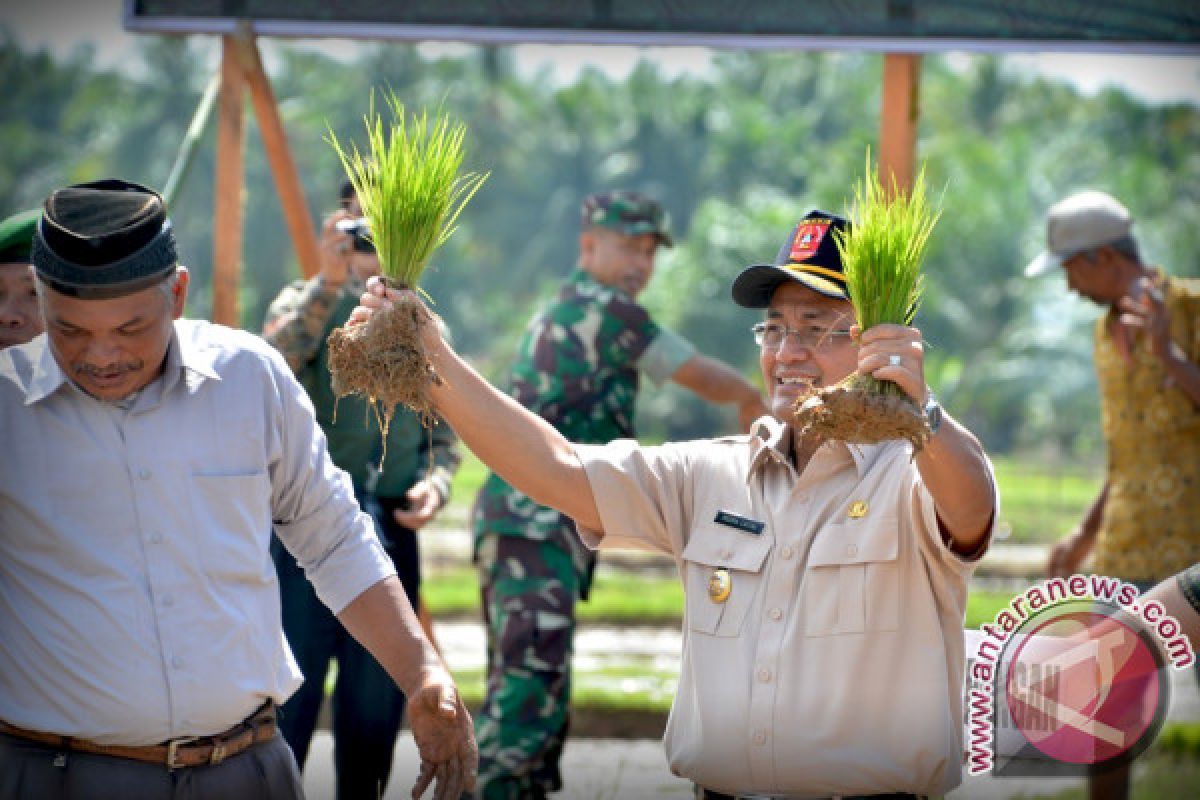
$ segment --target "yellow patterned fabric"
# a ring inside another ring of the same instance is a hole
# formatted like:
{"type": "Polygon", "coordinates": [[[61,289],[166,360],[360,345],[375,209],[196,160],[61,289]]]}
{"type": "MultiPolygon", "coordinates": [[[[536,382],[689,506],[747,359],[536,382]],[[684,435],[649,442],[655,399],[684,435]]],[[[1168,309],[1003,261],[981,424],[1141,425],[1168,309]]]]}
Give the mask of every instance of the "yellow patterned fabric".
{"type": "MultiPolygon", "coordinates": [[[[1169,381],[1167,372],[1143,336],[1133,340],[1127,357],[1106,330],[1112,313],[1098,320],[1095,332],[1095,361],[1101,397],[1103,431],[1108,449],[1107,476],[1110,488],[1093,564],[1094,571],[1128,580],[1157,581],[1200,561],[1200,408],[1180,389],[1169,381]]],[[[1194,364],[1200,359],[1200,281],[1159,276],[1170,318],[1172,337],[1194,364]]]]}

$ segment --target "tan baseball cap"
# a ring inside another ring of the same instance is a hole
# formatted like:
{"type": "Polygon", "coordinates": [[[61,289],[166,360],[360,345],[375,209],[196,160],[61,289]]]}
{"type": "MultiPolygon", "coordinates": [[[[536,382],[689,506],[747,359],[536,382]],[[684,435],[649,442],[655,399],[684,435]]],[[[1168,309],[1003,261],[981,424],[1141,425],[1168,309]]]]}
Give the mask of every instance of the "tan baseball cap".
{"type": "Polygon", "coordinates": [[[1092,190],[1086,190],[1071,195],[1055,204],[1048,211],[1046,221],[1046,250],[1026,266],[1024,273],[1028,278],[1041,275],[1057,267],[1076,254],[1115,242],[1132,234],[1133,219],[1128,209],[1113,197],[1103,192],[1092,190]]]}

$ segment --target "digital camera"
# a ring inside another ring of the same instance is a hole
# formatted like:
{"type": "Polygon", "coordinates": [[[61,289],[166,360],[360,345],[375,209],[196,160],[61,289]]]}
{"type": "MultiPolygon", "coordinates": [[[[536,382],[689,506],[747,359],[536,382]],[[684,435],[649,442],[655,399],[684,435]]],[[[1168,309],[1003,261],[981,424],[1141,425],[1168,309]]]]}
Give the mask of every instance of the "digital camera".
{"type": "Polygon", "coordinates": [[[376,249],[372,240],[369,223],[365,216],[353,219],[343,219],[336,222],[336,229],[352,237],[354,251],[362,253],[375,253],[376,249]]]}

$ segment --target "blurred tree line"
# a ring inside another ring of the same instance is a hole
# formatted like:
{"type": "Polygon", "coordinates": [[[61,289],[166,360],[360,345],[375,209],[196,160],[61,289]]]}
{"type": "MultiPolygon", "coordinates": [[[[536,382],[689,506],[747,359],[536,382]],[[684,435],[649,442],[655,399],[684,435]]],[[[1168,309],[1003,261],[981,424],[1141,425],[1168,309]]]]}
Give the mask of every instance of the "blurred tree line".
{"type": "MultiPolygon", "coordinates": [[[[672,215],[679,245],[663,253],[644,302],[664,321],[708,351],[757,376],[756,349],[747,330],[757,317],[728,300],[728,282],[743,265],[771,259],[796,218],[814,206],[841,213],[867,147],[877,140],[881,56],[862,53],[720,53],[701,74],[668,75],[644,60],[623,80],[589,67],[567,82],[546,71],[523,75],[507,48],[464,47],[458,55],[429,56],[410,44],[362,44],[351,61],[287,43],[263,41],[269,71],[314,219],[333,207],[342,176],[326,132],[362,143],[362,120],[372,88],[390,86],[411,107],[442,105],[469,126],[469,168],[492,172],[426,278],[426,287],[454,331],[458,348],[501,383],[529,313],[575,264],[579,201],[589,190],[639,188],[660,198],[672,215]]],[[[932,186],[944,188],[944,210],[927,263],[928,295],[918,321],[930,344],[929,379],[951,411],[966,420],[993,451],[1032,450],[1051,456],[1091,458],[1098,447],[1098,413],[1090,355],[1093,308],[1068,296],[1060,276],[1033,283],[1020,277],[1023,265],[1040,249],[1044,208],[1072,189],[1089,186],[1111,191],[1134,210],[1147,257],[1177,275],[1200,275],[1200,111],[1194,105],[1148,106],[1118,89],[1084,97],[1069,85],[1007,71],[1002,57],[979,55],[954,60],[928,55],[923,65],[919,151],[932,186]]],[[[162,187],[204,86],[216,69],[217,50],[211,38],[145,37],[122,70],[97,69],[87,48],[61,58],[28,50],[6,34],[0,40],[0,199],[0,214],[35,206],[56,186],[113,175],[162,187]]],[[[271,297],[298,272],[252,113],[247,114],[243,327],[257,331],[271,297]]],[[[184,259],[194,276],[189,315],[209,314],[214,140],[212,125],[172,210],[184,259]]],[[[642,394],[642,435],[649,439],[700,436],[732,428],[732,417],[671,389],[642,394]]]]}

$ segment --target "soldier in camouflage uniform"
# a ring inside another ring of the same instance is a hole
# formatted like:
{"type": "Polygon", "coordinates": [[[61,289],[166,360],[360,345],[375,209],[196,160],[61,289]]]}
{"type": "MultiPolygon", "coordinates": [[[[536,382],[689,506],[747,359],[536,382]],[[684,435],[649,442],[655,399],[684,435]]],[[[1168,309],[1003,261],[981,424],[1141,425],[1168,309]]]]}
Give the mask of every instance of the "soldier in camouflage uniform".
{"type": "MultiPolygon", "coordinates": [[[[758,391],[727,365],[697,353],[690,343],[656,324],[635,299],[650,278],[658,245],[672,245],[666,215],[657,203],[635,192],[615,192],[588,196],[583,205],[579,264],[554,300],[535,315],[522,340],[512,375],[512,395],[576,443],[602,443],[634,435],[635,404],[640,372],[659,385],[670,379],[717,403],[736,403],[743,426],[766,412],[758,391]]],[[[593,553],[582,545],[570,518],[534,502],[491,473],[481,489],[475,505],[474,531],[488,641],[487,696],[475,726],[481,755],[478,788],[480,798],[537,798],[562,787],[558,765],[567,730],[570,671],[576,601],[586,599],[595,563],[593,553]]]]}
{"type": "MultiPolygon", "coordinates": [[[[389,428],[382,471],[377,469],[382,440],[376,417],[357,395],[335,399],[331,387],[326,340],[332,329],[343,324],[362,293],[366,278],[379,272],[379,261],[367,239],[339,229],[362,214],[349,184],[342,189],[342,208],[325,221],[322,237],[322,270],[315,278],[287,285],[269,308],[263,336],[283,354],[313,401],[333,462],[350,474],[360,505],[376,520],[376,527],[414,609],[419,609],[418,590],[420,579],[416,533],[448,500],[451,479],[460,461],[453,432],[442,423],[427,431],[408,409],[398,408],[389,428]]],[[[282,708],[280,727],[302,768],[324,695],[325,678],[331,657],[338,661],[337,681],[332,698],[337,797],[377,800],[387,783],[405,700],[386,672],[319,601],[293,557],[275,540],[272,551],[280,581],[284,629],[306,681],[282,708]]]]}

